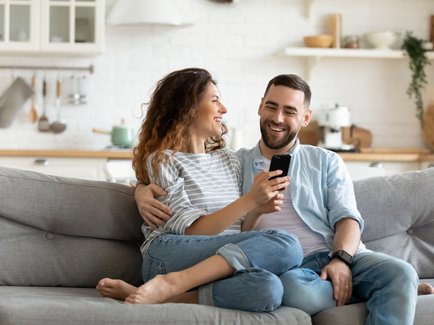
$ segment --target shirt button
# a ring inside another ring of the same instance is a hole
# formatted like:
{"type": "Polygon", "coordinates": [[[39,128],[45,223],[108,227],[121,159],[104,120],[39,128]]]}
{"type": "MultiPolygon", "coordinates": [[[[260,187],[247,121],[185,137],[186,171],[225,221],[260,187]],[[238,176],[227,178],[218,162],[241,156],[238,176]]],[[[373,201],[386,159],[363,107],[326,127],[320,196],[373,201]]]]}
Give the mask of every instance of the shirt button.
{"type": "Polygon", "coordinates": [[[407,234],[412,235],[414,232],[414,230],[410,228],[410,229],[407,230],[407,234]]]}
{"type": "Polygon", "coordinates": [[[46,233],[45,238],[46,236],[46,239],[50,240],[54,239],[54,234],[52,233],[46,233]]]}

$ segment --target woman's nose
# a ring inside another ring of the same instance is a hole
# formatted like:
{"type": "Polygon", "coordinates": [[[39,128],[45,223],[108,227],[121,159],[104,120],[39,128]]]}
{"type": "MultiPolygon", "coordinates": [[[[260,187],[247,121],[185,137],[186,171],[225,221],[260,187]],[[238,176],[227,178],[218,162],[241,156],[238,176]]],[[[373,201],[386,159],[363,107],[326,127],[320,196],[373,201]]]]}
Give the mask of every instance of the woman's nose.
{"type": "Polygon", "coordinates": [[[220,107],[220,111],[219,109],[220,113],[224,114],[227,113],[227,109],[221,102],[220,107]]]}

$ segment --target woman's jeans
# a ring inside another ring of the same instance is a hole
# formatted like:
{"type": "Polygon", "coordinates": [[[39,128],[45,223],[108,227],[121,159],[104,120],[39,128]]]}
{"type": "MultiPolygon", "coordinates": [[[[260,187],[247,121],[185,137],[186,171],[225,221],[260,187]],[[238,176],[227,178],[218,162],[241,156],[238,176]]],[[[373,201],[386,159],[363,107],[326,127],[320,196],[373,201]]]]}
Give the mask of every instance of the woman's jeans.
{"type": "MultiPolygon", "coordinates": [[[[363,301],[367,302],[368,315],[365,324],[385,324],[389,325],[400,324],[413,324],[417,297],[418,277],[413,267],[405,261],[380,253],[368,251],[357,254],[354,258],[351,268],[353,276],[353,297],[350,303],[363,301]]],[[[285,290],[283,301],[283,305],[301,309],[312,315],[324,309],[337,306],[333,296],[331,281],[321,280],[319,275],[323,267],[329,263],[330,259],[328,252],[313,253],[305,258],[300,268],[289,271],[280,276],[285,290]]]]}
{"type": "Polygon", "coordinates": [[[230,234],[226,234],[214,236],[192,236],[168,234],[163,234],[154,239],[143,258],[142,275],[144,281],[148,281],[158,274],[164,274],[188,268],[207,258],[217,254],[223,257],[235,270],[233,276],[199,287],[199,303],[218,307],[257,312],[271,311],[281,306],[283,294],[283,288],[279,275],[295,267],[299,266],[303,259],[302,250],[297,238],[281,230],[260,230],[230,234]]]}

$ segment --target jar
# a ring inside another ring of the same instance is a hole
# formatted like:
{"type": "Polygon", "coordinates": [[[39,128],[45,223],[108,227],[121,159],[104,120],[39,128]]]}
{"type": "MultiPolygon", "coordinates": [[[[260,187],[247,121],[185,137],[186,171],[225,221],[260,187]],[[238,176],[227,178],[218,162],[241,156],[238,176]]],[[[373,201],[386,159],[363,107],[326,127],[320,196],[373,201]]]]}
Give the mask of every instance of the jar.
{"type": "Polygon", "coordinates": [[[359,37],[354,35],[349,35],[351,36],[346,36],[344,39],[344,48],[354,49],[358,49],[360,47],[359,42],[359,37]]]}

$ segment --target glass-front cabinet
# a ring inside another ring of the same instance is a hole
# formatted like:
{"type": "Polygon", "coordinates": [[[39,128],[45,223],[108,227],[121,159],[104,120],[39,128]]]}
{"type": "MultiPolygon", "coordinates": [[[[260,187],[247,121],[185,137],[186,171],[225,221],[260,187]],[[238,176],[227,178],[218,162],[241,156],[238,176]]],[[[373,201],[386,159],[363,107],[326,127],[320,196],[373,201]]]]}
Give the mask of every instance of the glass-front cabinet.
{"type": "Polygon", "coordinates": [[[11,52],[31,52],[77,54],[96,54],[102,52],[104,37],[104,18],[105,0],[0,0],[0,51],[11,52]]]}
{"type": "Polygon", "coordinates": [[[42,0],[42,14],[46,18],[42,23],[42,32],[41,45],[42,49],[51,52],[61,52],[65,51],[70,52],[99,52],[102,50],[104,29],[104,0],[42,0]]]}
{"type": "Polygon", "coordinates": [[[39,46],[39,34],[37,31],[39,27],[39,6],[36,0],[0,0],[0,50],[19,50],[28,51],[37,50],[39,46]]]}

